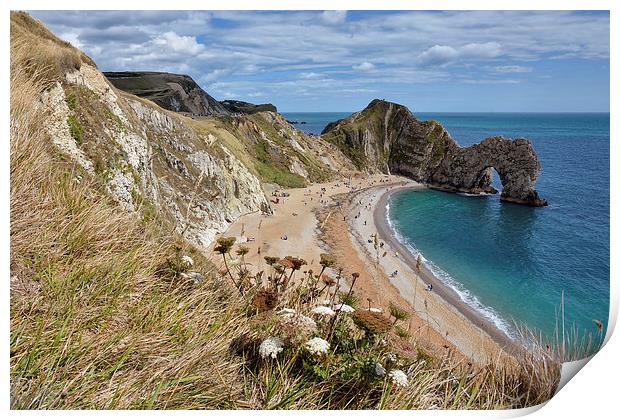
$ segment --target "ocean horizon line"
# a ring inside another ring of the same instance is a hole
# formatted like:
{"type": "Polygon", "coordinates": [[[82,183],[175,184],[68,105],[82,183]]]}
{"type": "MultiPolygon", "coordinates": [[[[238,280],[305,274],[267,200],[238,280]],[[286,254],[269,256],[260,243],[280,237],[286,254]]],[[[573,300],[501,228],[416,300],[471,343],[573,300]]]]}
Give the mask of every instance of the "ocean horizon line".
{"type": "MultiPolygon", "coordinates": [[[[412,111],[415,115],[416,113],[427,114],[540,114],[542,115],[547,114],[552,114],[556,115],[563,114],[610,114],[610,111],[430,111],[427,110],[423,111],[412,111]]],[[[359,112],[359,110],[349,111],[350,110],[328,111],[300,111],[278,110],[278,113],[282,114],[291,113],[318,114],[343,113],[352,113],[359,112]]]]}

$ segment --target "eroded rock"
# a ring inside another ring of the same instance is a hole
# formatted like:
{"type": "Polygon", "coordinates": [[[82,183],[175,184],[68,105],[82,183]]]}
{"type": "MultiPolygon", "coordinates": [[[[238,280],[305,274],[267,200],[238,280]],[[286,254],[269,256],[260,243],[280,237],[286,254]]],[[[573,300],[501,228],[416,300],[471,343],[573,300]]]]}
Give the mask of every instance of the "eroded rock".
{"type": "Polygon", "coordinates": [[[525,139],[512,140],[500,136],[490,137],[477,144],[462,149],[440,123],[433,121],[420,121],[404,106],[381,100],[373,100],[364,111],[353,114],[345,119],[329,124],[322,133],[322,137],[336,145],[362,170],[403,175],[438,189],[455,192],[463,192],[476,194],[497,192],[491,185],[493,167],[498,172],[503,186],[501,197],[503,201],[534,206],[544,206],[548,203],[538,195],[534,185],[540,173],[540,164],[530,142],[525,139]]]}

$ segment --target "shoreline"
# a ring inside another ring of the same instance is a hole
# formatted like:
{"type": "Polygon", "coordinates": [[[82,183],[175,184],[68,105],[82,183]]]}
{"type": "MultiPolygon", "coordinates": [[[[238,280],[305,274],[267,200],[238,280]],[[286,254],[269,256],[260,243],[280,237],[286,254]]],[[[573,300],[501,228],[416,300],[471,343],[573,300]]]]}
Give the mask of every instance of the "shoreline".
{"type": "MultiPolygon", "coordinates": [[[[521,348],[519,344],[475,309],[461,299],[457,292],[435,275],[431,271],[427,265],[423,263],[420,272],[416,272],[419,281],[433,286],[432,293],[437,295],[466,318],[474,326],[482,330],[505,351],[511,354],[521,348]]],[[[407,246],[398,241],[388,221],[387,206],[392,195],[400,191],[421,187],[402,186],[385,192],[378,200],[373,213],[374,223],[378,233],[384,242],[397,251],[408,266],[413,269],[417,263],[417,258],[407,246]]],[[[424,287],[422,293],[428,293],[424,287]]]]}
{"type": "MultiPolygon", "coordinates": [[[[256,271],[264,268],[263,257],[267,255],[281,257],[292,255],[305,259],[308,263],[305,268],[320,271],[319,254],[326,252],[335,256],[341,269],[349,276],[355,271],[361,274],[355,287],[365,305],[365,299],[387,312],[391,302],[405,309],[412,315],[406,326],[414,343],[430,350],[439,358],[446,352],[452,352],[479,364],[484,364],[500,358],[512,358],[508,338],[485,327],[480,318],[469,318],[459,311],[467,312],[457,300],[452,303],[448,294],[443,299],[440,293],[427,292],[421,278],[415,288],[411,278],[415,278],[415,260],[394,238],[384,217],[386,200],[395,192],[403,188],[424,187],[418,183],[395,175],[376,174],[356,176],[347,180],[342,179],[301,188],[283,190],[290,194],[273,205],[274,213],[270,215],[255,213],[240,216],[221,235],[255,238],[244,244],[251,249],[245,257],[246,263],[256,271]],[[380,235],[386,246],[382,251],[392,249],[409,258],[394,258],[393,252],[379,259],[375,250],[369,250],[368,236],[376,233],[380,235]],[[401,273],[396,279],[388,275],[396,269],[401,273]],[[366,206],[358,205],[362,200],[366,206]]],[[[433,279],[433,287],[440,287],[438,279],[433,279]]],[[[326,272],[335,277],[336,272],[329,268],[326,272]]],[[[212,243],[208,252],[213,250],[212,243]]]]}

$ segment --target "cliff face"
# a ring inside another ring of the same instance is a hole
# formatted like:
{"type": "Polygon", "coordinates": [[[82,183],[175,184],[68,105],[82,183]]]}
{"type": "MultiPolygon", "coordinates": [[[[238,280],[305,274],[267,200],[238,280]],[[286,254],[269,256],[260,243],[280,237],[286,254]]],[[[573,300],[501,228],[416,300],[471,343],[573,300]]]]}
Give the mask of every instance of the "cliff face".
{"type": "Polygon", "coordinates": [[[143,211],[146,216],[156,213],[174,224],[175,228],[196,246],[205,247],[236,218],[245,213],[259,211],[270,212],[270,207],[259,180],[231,151],[219,144],[213,135],[198,133],[190,126],[184,117],[172,115],[151,103],[132,96],[119,95],[96,68],[82,62],[79,69],[67,73],[42,95],[41,100],[49,115],[46,125],[51,139],[68,158],[73,160],[90,176],[100,177],[112,198],[128,211],[143,211]]]}
{"type": "Polygon", "coordinates": [[[191,77],[187,75],[159,72],[103,72],[104,76],[118,89],[152,101],[165,109],[189,114],[193,116],[220,116],[250,114],[268,111],[277,112],[277,108],[271,104],[254,104],[242,101],[232,100],[218,101],[202,89],[191,77]]]}
{"type": "MultiPolygon", "coordinates": [[[[328,179],[344,169],[354,169],[349,160],[334,146],[320,139],[310,137],[290,126],[279,114],[268,112],[234,116],[228,114],[194,118],[164,109],[153,102],[116,89],[87,56],[60,40],[27,14],[11,14],[12,43],[27,41],[32,50],[45,50],[45,55],[33,55],[31,72],[46,70],[47,87],[40,95],[39,100],[47,136],[64,160],[75,163],[76,178],[93,177],[122,208],[149,218],[155,217],[168,222],[189,241],[200,248],[206,247],[236,219],[243,214],[260,211],[268,213],[272,211],[263,187],[267,182],[285,187],[304,186],[309,182],[328,179]]],[[[196,90],[191,79],[170,79],[170,75],[158,73],[139,80],[156,79],[187,101],[182,102],[191,113],[204,114],[226,112],[217,101],[196,90]]]]}
{"type": "Polygon", "coordinates": [[[403,175],[436,188],[449,191],[471,193],[496,192],[491,186],[492,167],[499,173],[503,188],[501,200],[534,206],[545,206],[547,201],[539,197],[534,185],[540,173],[540,165],[530,142],[525,139],[512,140],[501,137],[490,137],[473,146],[461,148],[437,121],[420,121],[404,106],[380,100],[374,100],[364,110],[339,121],[329,124],[322,133],[322,137],[336,145],[361,169],[403,175]]]}
{"type": "Polygon", "coordinates": [[[119,89],[154,102],[163,108],[178,112],[183,112],[198,116],[221,115],[228,115],[232,112],[204,91],[190,76],[159,72],[105,72],[104,74],[115,87],[119,89]]]}

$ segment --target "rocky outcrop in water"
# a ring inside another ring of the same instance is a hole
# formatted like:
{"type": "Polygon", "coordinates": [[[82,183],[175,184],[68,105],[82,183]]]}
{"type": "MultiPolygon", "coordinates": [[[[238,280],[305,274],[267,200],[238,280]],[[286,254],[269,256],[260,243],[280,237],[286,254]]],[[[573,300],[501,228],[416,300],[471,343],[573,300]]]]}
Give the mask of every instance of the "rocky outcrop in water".
{"type": "Polygon", "coordinates": [[[358,169],[403,175],[438,189],[455,192],[475,193],[493,193],[497,192],[491,185],[493,167],[498,172],[503,186],[501,197],[503,201],[534,206],[546,206],[547,202],[539,197],[534,185],[540,173],[540,164],[530,142],[525,139],[512,140],[500,136],[490,137],[473,146],[462,148],[437,121],[420,121],[404,106],[381,100],[373,100],[364,110],[328,125],[322,132],[322,137],[338,146],[356,165],[358,169]]]}

